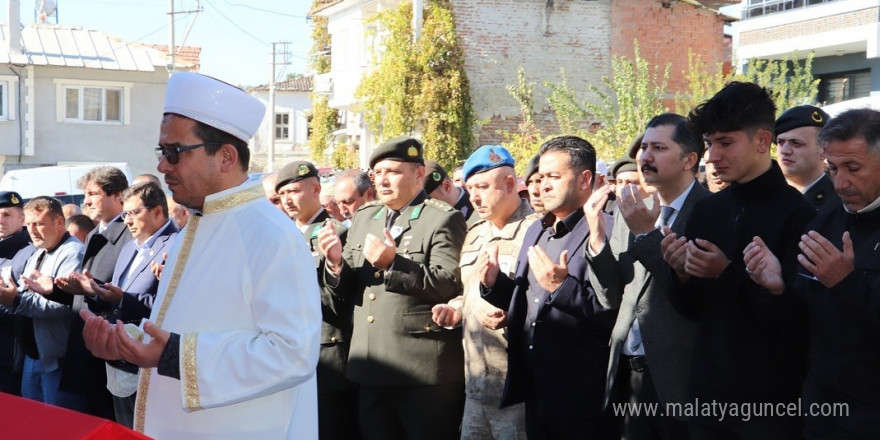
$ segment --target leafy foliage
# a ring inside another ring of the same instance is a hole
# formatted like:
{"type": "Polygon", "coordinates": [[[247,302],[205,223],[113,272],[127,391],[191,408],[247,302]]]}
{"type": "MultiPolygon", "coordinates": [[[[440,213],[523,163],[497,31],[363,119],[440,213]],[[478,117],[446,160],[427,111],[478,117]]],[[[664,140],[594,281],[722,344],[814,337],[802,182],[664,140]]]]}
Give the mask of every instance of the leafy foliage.
{"type": "MultiPolygon", "coordinates": [[[[309,140],[310,153],[313,161],[319,164],[326,164],[325,154],[331,134],[338,128],[339,115],[337,110],[329,107],[327,96],[313,91],[310,96],[312,103],[311,118],[309,122],[311,133],[309,140]]],[[[330,72],[330,49],[331,45],[329,33],[327,29],[327,17],[313,17],[313,25],[312,36],[313,44],[310,50],[312,69],[317,75],[330,72]]],[[[315,0],[313,5],[317,7],[321,0],[315,0]]]]}
{"type": "Polygon", "coordinates": [[[516,170],[518,174],[524,173],[526,164],[536,153],[542,142],[542,133],[534,121],[533,89],[535,84],[526,81],[524,68],[520,67],[517,72],[518,82],[516,86],[508,85],[507,90],[519,104],[521,121],[516,132],[503,131],[499,132],[505,139],[505,146],[514,158],[516,163],[516,170]]]}
{"type": "Polygon", "coordinates": [[[395,8],[384,11],[373,18],[378,25],[379,49],[373,52],[373,69],[363,77],[356,92],[365,123],[380,141],[396,136],[418,133],[425,144],[426,156],[437,161],[447,168],[451,168],[472,149],[474,114],[470,96],[470,87],[464,68],[464,56],[459,44],[449,0],[430,0],[425,7],[422,33],[415,42],[412,37],[412,3],[406,2],[395,8]]]}

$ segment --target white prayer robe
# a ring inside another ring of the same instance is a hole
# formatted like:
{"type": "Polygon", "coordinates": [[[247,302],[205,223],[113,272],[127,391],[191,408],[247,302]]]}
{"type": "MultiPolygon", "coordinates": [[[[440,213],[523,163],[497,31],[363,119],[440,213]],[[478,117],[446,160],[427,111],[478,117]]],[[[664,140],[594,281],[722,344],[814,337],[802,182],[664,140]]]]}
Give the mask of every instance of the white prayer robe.
{"type": "Polygon", "coordinates": [[[158,440],[242,439],[317,439],[317,397],[315,371],[318,359],[321,324],[320,296],[312,256],[302,235],[290,220],[266,200],[260,183],[246,182],[240,186],[209,196],[206,200],[203,216],[193,216],[178,238],[168,257],[150,319],[165,330],[180,334],[181,380],[159,375],[156,369],[141,369],[134,428],[158,440]]]}

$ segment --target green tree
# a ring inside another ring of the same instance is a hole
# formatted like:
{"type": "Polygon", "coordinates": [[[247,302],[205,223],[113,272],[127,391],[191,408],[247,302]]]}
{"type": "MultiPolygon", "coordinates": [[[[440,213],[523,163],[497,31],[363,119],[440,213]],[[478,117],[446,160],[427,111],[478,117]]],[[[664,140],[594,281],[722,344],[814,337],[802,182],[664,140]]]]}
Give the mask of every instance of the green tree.
{"type": "Polygon", "coordinates": [[[518,174],[524,173],[526,164],[537,153],[542,141],[542,133],[534,121],[534,103],[533,90],[535,83],[526,81],[524,68],[520,67],[517,71],[518,85],[508,85],[507,90],[520,106],[520,121],[516,132],[502,131],[497,132],[504,138],[504,144],[515,160],[516,164],[515,169],[518,174]]]}
{"type": "MultiPolygon", "coordinates": [[[[310,95],[312,103],[311,117],[309,124],[311,131],[309,142],[310,152],[312,160],[321,165],[327,164],[325,152],[329,146],[331,135],[339,126],[338,122],[339,118],[338,110],[330,108],[327,96],[313,91],[310,95]]],[[[313,17],[312,39],[313,43],[310,53],[311,57],[311,67],[315,74],[322,74],[330,72],[330,37],[327,27],[327,17],[313,17]]],[[[321,0],[315,0],[312,6],[317,7],[321,0]]]]}
{"type": "Polygon", "coordinates": [[[376,139],[383,140],[396,136],[419,133],[425,145],[427,156],[450,168],[472,149],[474,117],[469,84],[464,67],[464,58],[455,29],[450,0],[430,0],[426,6],[422,31],[417,41],[412,39],[412,4],[407,2],[395,8],[384,11],[373,18],[381,30],[377,37],[381,37],[378,50],[373,53],[373,69],[362,78],[356,92],[367,127],[376,134],[376,139]]]}

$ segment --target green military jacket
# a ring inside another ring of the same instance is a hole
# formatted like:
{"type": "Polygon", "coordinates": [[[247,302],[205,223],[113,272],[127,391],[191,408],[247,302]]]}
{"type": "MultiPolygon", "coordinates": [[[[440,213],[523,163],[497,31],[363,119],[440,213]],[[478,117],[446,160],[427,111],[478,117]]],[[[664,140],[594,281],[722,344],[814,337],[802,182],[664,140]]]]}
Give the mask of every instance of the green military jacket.
{"type": "Polygon", "coordinates": [[[365,204],[355,215],[343,250],[343,268],[334,290],[337,295],[351,297],[355,304],[354,325],[347,374],[355,382],[372,387],[428,385],[463,382],[463,355],[460,329],[450,330],[438,326],[433,322],[431,310],[435,304],[446,302],[462,293],[459,265],[461,247],[466,233],[465,221],[462,215],[447,204],[430,199],[422,192],[407,206],[403,208],[390,230],[397,247],[397,254],[388,272],[377,269],[366,260],[363,251],[367,233],[383,239],[388,209],[380,203],[365,204]]]}
{"type": "Polygon", "coordinates": [[[323,275],[325,268],[325,259],[318,249],[318,231],[329,222],[333,223],[340,238],[344,244],[347,234],[347,228],[339,222],[329,216],[328,212],[322,209],[312,222],[303,233],[309,245],[316,267],[321,296],[322,319],[321,346],[317,370],[318,388],[319,393],[337,392],[350,389],[352,386],[345,376],[349,347],[349,343],[352,333],[352,317],[353,303],[351,299],[335,295],[332,290],[325,285],[323,275]]]}

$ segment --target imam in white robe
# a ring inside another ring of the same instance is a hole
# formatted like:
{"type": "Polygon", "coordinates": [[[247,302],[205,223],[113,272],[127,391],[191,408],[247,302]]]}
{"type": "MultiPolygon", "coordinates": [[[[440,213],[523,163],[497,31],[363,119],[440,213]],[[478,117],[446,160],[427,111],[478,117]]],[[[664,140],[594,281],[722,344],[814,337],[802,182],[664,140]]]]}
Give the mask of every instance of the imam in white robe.
{"type": "Polygon", "coordinates": [[[156,369],[141,369],[134,428],[158,440],[241,439],[317,439],[317,400],[315,371],[318,359],[321,322],[320,296],[311,253],[302,235],[288,218],[267,201],[259,182],[248,181],[239,186],[207,197],[202,216],[193,216],[170,252],[159,287],[150,320],[163,329],[180,335],[180,380],[159,375],[156,369]]]}

